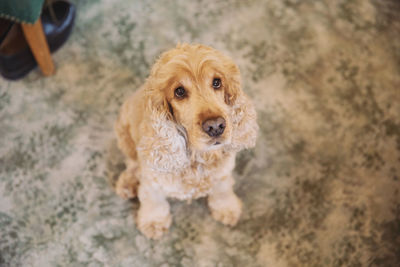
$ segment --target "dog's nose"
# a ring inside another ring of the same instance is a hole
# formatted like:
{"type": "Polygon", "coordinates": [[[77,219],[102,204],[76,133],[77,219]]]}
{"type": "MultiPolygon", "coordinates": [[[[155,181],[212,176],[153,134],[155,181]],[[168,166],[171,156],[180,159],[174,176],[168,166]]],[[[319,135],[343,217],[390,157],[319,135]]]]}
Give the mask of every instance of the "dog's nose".
{"type": "Polygon", "coordinates": [[[219,136],[223,133],[226,126],[226,122],[224,118],[220,117],[218,117],[216,118],[208,119],[206,120],[202,123],[202,127],[203,131],[207,133],[210,137],[217,137],[219,136]]]}

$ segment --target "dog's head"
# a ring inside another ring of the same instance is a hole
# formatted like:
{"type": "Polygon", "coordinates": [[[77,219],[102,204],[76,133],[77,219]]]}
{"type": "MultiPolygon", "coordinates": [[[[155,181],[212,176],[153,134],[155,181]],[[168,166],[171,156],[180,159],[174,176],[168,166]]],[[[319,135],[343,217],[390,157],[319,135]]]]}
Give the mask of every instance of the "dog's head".
{"type": "MultiPolygon", "coordinates": [[[[214,49],[203,45],[191,45],[183,44],[163,54],[153,67],[145,86],[146,94],[147,108],[153,124],[162,124],[164,120],[167,125],[173,126],[177,135],[175,143],[184,143],[184,150],[197,151],[209,151],[224,148],[230,148],[238,150],[245,147],[254,146],[257,131],[256,114],[252,105],[241,89],[239,68],[230,59],[214,49]]],[[[166,132],[166,129],[161,130],[157,127],[153,127],[160,140],[175,139],[171,136],[164,138],[160,136],[160,131],[166,132]]]]}

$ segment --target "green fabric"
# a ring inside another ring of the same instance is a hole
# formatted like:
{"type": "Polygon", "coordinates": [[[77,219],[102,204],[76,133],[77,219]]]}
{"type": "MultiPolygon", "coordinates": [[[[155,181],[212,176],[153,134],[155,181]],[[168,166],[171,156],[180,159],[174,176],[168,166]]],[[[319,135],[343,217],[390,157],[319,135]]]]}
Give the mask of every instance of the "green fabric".
{"type": "Polygon", "coordinates": [[[36,22],[40,15],[44,0],[0,0],[0,17],[20,22],[28,23],[32,24],[36,22]]]}

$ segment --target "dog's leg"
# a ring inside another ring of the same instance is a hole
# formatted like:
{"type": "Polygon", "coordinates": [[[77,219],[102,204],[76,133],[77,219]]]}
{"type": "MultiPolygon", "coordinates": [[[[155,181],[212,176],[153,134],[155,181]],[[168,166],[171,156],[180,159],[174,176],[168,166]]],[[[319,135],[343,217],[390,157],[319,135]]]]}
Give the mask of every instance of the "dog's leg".
{"type": "Polygon", "coordinates": [[[242,204],[240,200],[236,195],[233,190],[233,186],[234,182],[233,178],[230,174],[229,176],[223,177],[220,182],[216,183],[208,197],[208,204],[214,219],[226,225],[232,226],[236,225],[238,221],[241,214],[242,208],[242,204]]]}
{"type": "Polygon", "coordinates": [[[121,198],[126,199],[131,199],[136,197],[137,195],[137,191],[139,183],[138,176],[137,176],[139,172],[139,166],[137,162],[137,161],[128,158],[126,161],[126,165],[127,165],[126,169],[121,173],[116,183],[115,188],[116,192],[121,198]]]}
{"type": "Polygon", "coordinates": [[[138,213],[137,221],[137,225],[139,229],[145,236],[149,238],[158,239],[167,231],[171,224],[170,206],[163,193],[150,185],[146,185],[146,183],[142,183],[139,188],[138,196],[140,201],[140,207],[138,213]]]}

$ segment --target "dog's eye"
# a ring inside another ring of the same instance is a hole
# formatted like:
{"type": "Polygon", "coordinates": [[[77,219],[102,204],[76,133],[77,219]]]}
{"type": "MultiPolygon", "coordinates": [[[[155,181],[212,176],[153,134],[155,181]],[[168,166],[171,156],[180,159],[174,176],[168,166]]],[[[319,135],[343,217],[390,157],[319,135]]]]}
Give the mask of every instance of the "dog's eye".
{"type": "Polygon", "coordinates": [[[174,93],[176,94],[174,95],[178,98],[182,98],[185,97],[186,93],[186,91],[182,86],[177,88],[176,88],[174,93]]]}
{"type": "Polygon", "coordinates": [[[215,89],[219,89],[221,87],[222,83],[221,84],[221,79],[217,78],[214,78],[212,83],[212,87],[215,89]]]}

